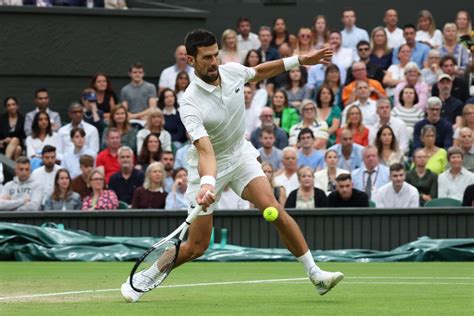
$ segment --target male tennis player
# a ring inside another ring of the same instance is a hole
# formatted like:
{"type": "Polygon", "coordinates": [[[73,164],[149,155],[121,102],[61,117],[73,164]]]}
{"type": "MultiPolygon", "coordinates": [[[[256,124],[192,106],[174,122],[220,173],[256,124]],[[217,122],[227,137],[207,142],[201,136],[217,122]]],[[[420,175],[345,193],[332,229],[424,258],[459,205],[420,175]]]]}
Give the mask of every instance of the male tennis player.
{"type": "MultiPolygon", "coordinates": [[[[272,77],[301,65],[326,64],[331,60],[333,52],[327,48],[308,55],[291,57],[265,63],[249,68],[236,63],[218,65],[218,46],[215,36],[210,32],[200,28],[189,33],[185,39],[188,61],[194,68],[196,76],[183,95],[180,108],[180,115],[193,144],[188,155],[189,169],[189,184],[187,194],[189,201],[200,204],[205,209],[191,225],[187,242],[181,244],[175,267],[201,256],[208,247],[213,223],[213,209],[225,186],[229,185],[235,193],[254,204],[261,211],[270,206],[275,206],[279,212],[279,217],[274,223],[282,240],[291,253],[303,264],[310,279],[316,287],[320,295],[324,295],[345,277],[339,272],[327,272],[320,269],[315,263],[300,229],[296,223],[276,200],[271,187],[257,159],[259,153],[244,137],[245,127],[244,84],[249,81],[259,81],[272,77]]],[[[138,301],[143,294],[132,289],[128,281],[122,285],[122,294],[127,301],[133,302],[138,301]]]]}

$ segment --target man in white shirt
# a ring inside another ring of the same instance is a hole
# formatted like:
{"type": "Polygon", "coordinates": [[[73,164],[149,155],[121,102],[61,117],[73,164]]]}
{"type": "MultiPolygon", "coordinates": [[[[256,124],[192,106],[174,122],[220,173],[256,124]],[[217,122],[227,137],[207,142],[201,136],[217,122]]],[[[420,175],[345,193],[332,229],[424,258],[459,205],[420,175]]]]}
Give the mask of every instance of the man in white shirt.
{"type": "Polygon", "coordinates": [[[373,198],[379,189],[384,185],[389,182],[389,170],[386,166],[379,164],[377,149],[375,146],[370,145],[365,147],[363,151],[363,165],[359,168],[353,170],[351,174],[353,183],[353,187],[358,190],[363,191],[368,195],[369,199],[373,198]]]}
{"type": "Polygon", "coordinates": [[[329,39],[330,48],[334,51],[334,55],[332,56],[331,63],[336,64],[339,68],[343,68],[346,70],[351,66],[354,61],[354,56],[352,50],[349,48],[342,47],[342,37],[341,32],[337,31],[338,30],[334,30],[330,32],[329,39]]]}
{"type": "Polygon", "coordinates": [[[84,109],[82,104],[78,102],[74,102],[69,105],[68,111],[68,115],[71,121],[71,122],[65,125],[59,129],[58,133],[62,141],[63,155],[70,152],[74,150],[74,146],[71,139],[70,133],[73,128],[82,128],[85,133],[85,141],[86,147],[90,149],[96,156],[99,150],[99,136],[98,131],[96,127],[88,123],[83,120],[84,113],[84,109]]]}
{"type": "Polygon", "coordinates": [[[354,106],[358,106],[362,113],[363,122],[366,126],[375,124],[377,115],[376,114],[376,101],[370,99],[371,92],[369,86],[368,82],[361,80],[357,80],[355,88],[355,93],[357,101],[345,107],[341,118],[343,126],[346,122],[347,113],[350,108],[354,106]]]}
{"type": "Polygon", "coordinates": [[[42,154],[43,166],[40,167],[34,170],[32,174],[32,179],[37,182],[40,183],[43,189],[43,197],[42,206],[46,200],[46,199],[50,197],[54,190],[54,184],[55,178],[57,171],[62,168],[54,162],[56,162],[56,149],[54,146],[46,145],[43,147],[42,154]]]}
{"type": "Polygon", "coordinates": [[[400,46],[406,42],[403,36],[403,30],[397,26],[398,22],[398,12],[394,9],[387,9],[384,16],[385,30],[388,42],[388,47],[392,49],[400,46]]]}
{"type": "Polygon", "coordinates": [[[252,132],[262,124],[259,119],[259,115],[262,109],[257,107],[253,102],[254,96],[254,92],[250,86],[244,86],[245,121],[245,135],[246,139],[250,139],[252,132]]]}
{"type": "Polygon", "coordinates": [[[249,18],[245,17],[241,17],[238,19],[237,26],[238,35],[237,38],[238,44],[238,48],[246,54],[249,50],[253,49],[257,50],[261,45],[260,41],[257,34],[251,32],[251,24],[249,18]]]}
{"type": "Polygon", "coordinates": [[[389,99],[381,98],[376,101],[376,106],[377,120],[375,124],[368,126],[369,130],[369,143],[373,145],[378,131],[382,126],[387,125],[391,127],[393,131],[398,144],[399,148],[403,153],[407,153],[409,148],[409,136],[407,128],[405,122],[400,119],[396,117],[391,117],[391,105],[389,99]]]}
{"type": "Polygon", "coordinates": [[[176,80],[177,76],[180,71],[186,71],[191,81],[194,77],[194,69],[187,63],[186,50],[185,45],[180,45],[176,48],[174,58],[175,56],[175,64],[170,66],[166,68],[161,72],[158,85],[159,89],[158,95],[165,88],[175,89],[176,80]]]}
{"type": "Polygon", "coordinates": [[[376,203],[376,207],[381,208],[415,208],[419,207],[419,194],[416,188],[405,181],[406,173],[403,164],[395,163],[390,166],[390,182],[380,187],[374,198],[374,202],[376,203]]]}
{"type": "Polygon", "coordinates": [[[279,175],[275,177],[275,186],[283,186],[285,189],[287,198],[291,192],[299,188],[299,182],[297,172],[297,150],[293,147],[285,147],[283,150],[283,157],[282,161],[283,165],[283,172],[279,175]]]}
{"type": "Polygon", "coordinates": [[[463,200],[463,194],[467,186],[474,184],[474,174],[470,172],[463,167],[463,159],[464,155],[461,149],[456,147],[451,147],[448,151],[448,159],[450,167],[447,171],[443,172],[438,178],[438,198],[450,198],[455,199],[461,201],[463,200]]]}
{"type": "Polygon", "coordinates": [[[86,155],[96,158],[97,152],[92,151],[89,147],[85,146],[86,142],[86,135],[84,129],[78,127],[74,127],[71,131],[69,141],[73,144],[73,148],[71,150],[64,154],[63,158],[61,161],[61,167],[66,169],[69,171],[71,179],[81,174],[80,163],[79,161],[81,156],[86,155]]]}
{"type": "Polygon", "coordinates": [[[342,16],[342,22],[345,28],[341,31],[342,39],[342,47],[348,48],[352,50],[354,60],[358,60],[357,50],[356,47],[359,42],[363,40],[369,42],[369,36],[367,31],[361,28],[359,28],[355,25],[356,19],[355,11],[351,8],[343,9],[342,16]]]}

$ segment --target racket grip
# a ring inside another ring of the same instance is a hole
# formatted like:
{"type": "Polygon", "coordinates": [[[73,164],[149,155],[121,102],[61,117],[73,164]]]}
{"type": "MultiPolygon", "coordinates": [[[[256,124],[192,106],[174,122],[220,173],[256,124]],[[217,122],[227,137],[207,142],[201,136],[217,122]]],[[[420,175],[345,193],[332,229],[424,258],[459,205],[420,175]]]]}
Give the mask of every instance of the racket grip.
{"type": "Polygon", "coordinates": [[[201,205],[197,205],[189,214],[186,219],[186,222],[190,224],[197,218],[198,214],[202,211],[202,207],[201,205]]]}

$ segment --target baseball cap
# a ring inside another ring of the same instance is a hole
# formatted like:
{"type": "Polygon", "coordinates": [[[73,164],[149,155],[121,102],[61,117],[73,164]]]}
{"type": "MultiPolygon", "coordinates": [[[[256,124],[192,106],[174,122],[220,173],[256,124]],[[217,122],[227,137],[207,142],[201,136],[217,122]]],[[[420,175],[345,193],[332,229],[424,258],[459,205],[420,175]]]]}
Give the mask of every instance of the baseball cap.
{"type": "Polygon", "coordinates": [[[450,79],[448,80],[453,81],[453,79],[450,75],[446,74],[441,74],[438,78],[437,82],[438,81],[439,82],[444,79],[450,79]]]}

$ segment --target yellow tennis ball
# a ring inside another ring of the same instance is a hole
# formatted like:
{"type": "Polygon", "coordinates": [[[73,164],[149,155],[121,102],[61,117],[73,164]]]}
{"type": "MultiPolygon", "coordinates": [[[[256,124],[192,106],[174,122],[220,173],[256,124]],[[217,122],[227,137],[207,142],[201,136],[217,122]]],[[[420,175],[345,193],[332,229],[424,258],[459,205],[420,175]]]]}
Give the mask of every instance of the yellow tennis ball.
{"type": "Polygon", "coordinates": [[[267,207],[263,212],[263,217],[264,217],[266,221],[271,222],[275,221],[278,218],[279,214],[277,208],[273,207],[267,207]]]}

